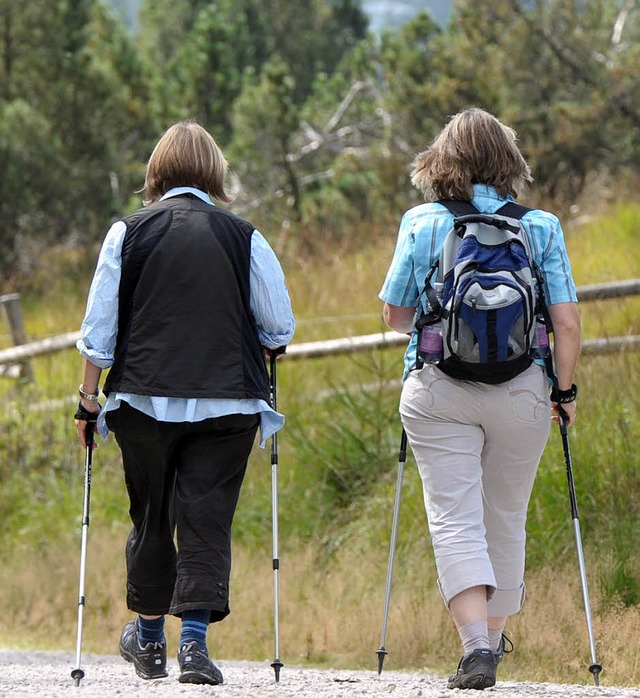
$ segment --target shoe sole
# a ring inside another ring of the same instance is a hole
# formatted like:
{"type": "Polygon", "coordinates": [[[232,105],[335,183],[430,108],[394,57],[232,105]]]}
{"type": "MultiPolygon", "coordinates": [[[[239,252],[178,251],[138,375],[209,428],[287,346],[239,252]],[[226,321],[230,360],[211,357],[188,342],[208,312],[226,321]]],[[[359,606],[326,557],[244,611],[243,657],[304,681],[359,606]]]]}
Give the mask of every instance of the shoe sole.
{"type": "Polygon", "coordinates": [[[217,680],[208,675],[201,672],[187,670],[182,673],[178,679],[180,683],[202,684],[213,685],[220,685],[224,682],[221,680],[217,680]]]}
{"type": "Polygon", "coordinates": [[[120,655],[126,661],[133,664],[137,675],[141,678],[147,680],[165,678],[169,675],[166,670],[159,670],[158,672],[150,674],[141,669],[133,654],[130,653],[126,650],[120,647],[120,655]]]}
{"type": "Polygon", "coordinates": [[[496,682],[495,677],[490,676],[483,674],[476,674],[478,675],[459,677],[454,678],[458,680],[448,681],[448,688],[451,689],[458,688],[463,689],[482,690],[494,686],[496,682]]]}

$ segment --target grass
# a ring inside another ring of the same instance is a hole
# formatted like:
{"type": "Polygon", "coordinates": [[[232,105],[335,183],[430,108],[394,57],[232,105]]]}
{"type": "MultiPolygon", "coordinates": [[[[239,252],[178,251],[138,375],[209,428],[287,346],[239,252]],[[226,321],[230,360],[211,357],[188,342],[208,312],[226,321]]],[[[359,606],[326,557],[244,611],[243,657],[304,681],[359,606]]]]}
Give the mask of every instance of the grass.
{"type": "MultiPolygon", "coordinates": [[[[334,358],[281,362],[278,375],[279,406],[288,418],[280,439],[279,495],[280,505],[281,658],[285,663],[376,668],[400,434],[397,407],[402,350],[395,349],[334,358]]],[[[3,545],[0,555],[0,645],[72,650],[74,648],[84,460],[70,421],[81,364],[74,350],[34,359],[35,382],[27,386],[5,378],[0,383],[0,505],[3,545]]],[[[579,422],[570,434],[596,634],[607,685],[637,685],[639,680],[640,568],[634,545],[640,517],[638,354],[583,357],[579,369],[579,422]]],[[[530,510],[528,548],[528,602],[509,627],[518,650],[501,666],[502,678],[590,683],[588,647],[564,466],[558,434],[554,431],[544,455],[530,510]]],[[[410,458],[406,469],[385,667],[449,672],[459,651],[456,633],[438,595],[418,475],[410,458]]],[[[284,264],[299,326],[295,342],[382,331],[378,293],[394,248],[396,230],[377,232],[365,249],[344,249],[308,259],[285,253],[284,264]]],[[[272,659],[271,478],[269,452],[255,448],[236,518],[231,617],[210,631],[212,648],[219,658],[272,659]]],[[[84,640],[86,651],[114,651],[121,625],[131,616],[124,606],[123,549],[128,529],[126,497],[114,438],[101,443],[94,460],[84,640]]],[[[607,216],[576,227],[565,225],[576,280],[579,285],[640,276],[640,240],[635,236],[640,206],[616,206],[607,216]]],[[[65,251],[47,261],[62,273],[41,272],[24,298],[28,334],[35,339],[78,329],[84,310],[84,297],[92,268],[77,252],[65,251]]],[[[585,337],[639,333],[638,298],[581,305],[585,337]]],[[[178,621],[168,620],[169,640],[176,642],[178,621]]]]}
{"type": "MultiPolygon", "coordinates": [[[[380,636],[386,568],[386,551],[381,544],[375,549],[349,544],[334,558],[323,560],[311,546],[297,546],[289,541],[281,549],[280,592],[280,657],[286,666],[299,665],[376,670],[380,636]]],[[[524,610],[510,622],[509,633],[517,649],[501,666],[502,680],[547,681],[590,684],[589,651],[577,566],[569,558],[563,564],[528,575],[528,599],[524,610]]],[[[398,549],[386,644],[389,654],[384,665],[388,669],[423,670],[446,676],[459,654],[459,641],[437,591],[428,541],[425,536],[421,542],[398,549]]],[[[46,554],[26,553],[8,585],[6,567],[0,575],[5,591],[1,645],[73,651],[75,638],[76,581],[71,573],[77,569],[77,550],[67,548],[46,554]],[[8,628],[24,627],[18,639],[8,628]]],[[[235,547],[230,617],[209,631],[211,650],[221,659],[273,660],[273,624],[272,577],[269,545],[258,548],[235,547]]],[[[114,652],[121,627],[131,617],[121,602],[124,586],[122,544],[114,545],[114,539],[124,540],[125,530],[103,531],[99,524],[90,539],[83,646],[86,652],[114,652]]],[[[599,658],[604,667],[603,684],[635,686],[640,680],[639,651],[640,613],[638,607],[619,606],[601,610],[599,591],[594,585],[592,599],[599,658]]],[[[179,632],[179,621],[169,617],[166,628],[170,646],[175,648],[179,632]]],[[[595,562],[591,554],[587,559],[588,569],[593,569],[595,562]]]]}
{"type": "MultiPolygon", "coordinates": [[[[567,245],[577,286],[620,280],[638,278],[640,274],[640,240],[635,232],[640,224],[640,206],[617,204],[603,214],[569,229],[567,236],[567,245]]],[[[640,333],[640,297],[625,298],[586,303],[580,306],[583,325],[584,337],[606,337],[640,333]]]]}

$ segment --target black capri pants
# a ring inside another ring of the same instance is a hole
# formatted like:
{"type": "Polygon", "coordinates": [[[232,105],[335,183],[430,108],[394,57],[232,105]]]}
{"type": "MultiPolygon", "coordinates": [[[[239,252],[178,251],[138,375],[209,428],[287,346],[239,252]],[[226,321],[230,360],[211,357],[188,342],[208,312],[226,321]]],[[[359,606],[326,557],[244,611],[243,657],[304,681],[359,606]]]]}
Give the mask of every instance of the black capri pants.
{"type": "Polygon", "coordinates": [[[130,610],[147,615],[180,614],[185,610],[211,609],[210,623],[220,621],[229,614],[229,583],[231,564],[231,529],[241,487],[259,423],[259,415],[234,414],[195,422],[160,422],[122,402],[119,408],[106,416],[108,428],[114,433],[122,454],[125,481],[130,501],[130,515],[133,525],[126,543],[127,605],[130,610]]]}

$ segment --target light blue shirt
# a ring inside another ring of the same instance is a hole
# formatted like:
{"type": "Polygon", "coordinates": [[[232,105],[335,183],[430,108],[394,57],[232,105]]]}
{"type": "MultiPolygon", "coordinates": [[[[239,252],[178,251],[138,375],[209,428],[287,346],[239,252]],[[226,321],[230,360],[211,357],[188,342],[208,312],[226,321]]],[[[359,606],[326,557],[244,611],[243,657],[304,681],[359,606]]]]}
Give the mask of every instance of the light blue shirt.
{"type": "MultiPolygon", "coordinates": [[[[396,306],[417,308],[419,301],[426,311],[427,302],[423,293],[425,278],[429,270],[438,258],[445,238],[453,223],[453,215],[441,204],[425,203],[414,207],[405,213],[401,221],[394,255],[379,296],[383,301],[396,306]]],[[[560,221],[554,214],[540,210],[532,210],[521,219],[530,243],[532,256],[543,276],[543,291],[547,305],[568,302],[578,302],[560,221]]],[[[481,184],[474,184],[472,203],[482,213],[493,213],[513,198],[501,198],[494,187],[481,184]]],[[[404,356],[404,379],[415,364],[416,356],[417,333],[414,329],[404,356]]]]}
{"type": "MultiPolygon", "coordinates": [[[[122,220],[111,225],[102,246],[88,296],[87,306],[77,347],[82,356],[98,367],[106,369],[113,365],[118,326],[118,301],[121,272],[122,250],[126,227],[122,220]]],[[[231,414],[260,414],[260,446],[264,447],[266,440],[284,425],[284,416],[274,410],[265,401],[257,399],[204,399],[138,395],[113,391],[108,397],[98,419],[97,428],[102,437],[108,434],[105,418],[107,412],[118,408],[122,400],[156,420],[171,422],[194,422],[231,414]]],[[[266,239],[255,229],[251,239],[250,280],[250,308],[255,320],[261,345],[272,350],[290,343],[295,331],[295,322],[282,268],[266,239]]],[[[191,187],[180,187],[169,190],[160,200],[187,193],[194,195],[210,205],[214,205],[206,193],[191,187]]]]}

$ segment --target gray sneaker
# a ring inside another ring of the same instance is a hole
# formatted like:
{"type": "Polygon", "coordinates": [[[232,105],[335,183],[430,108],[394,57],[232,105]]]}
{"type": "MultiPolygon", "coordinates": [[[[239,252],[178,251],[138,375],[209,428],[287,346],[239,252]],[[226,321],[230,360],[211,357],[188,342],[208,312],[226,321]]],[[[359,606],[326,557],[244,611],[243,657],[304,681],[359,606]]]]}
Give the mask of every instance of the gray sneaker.
{"type": "Polygon", "coordinates": [[[177,656],[181,674],[178,682],[185,683],[218,685],[223,683],[223,676],[219,669],[209,658],[207,650],[201,650],[196,641],[181,645],[177,656]]]}
{"type": "Polygon", "coordinates": [[[167,677],[166,663],[167,657],[166,642],[160,643],[150,642],[141,647],[139,640],[139,632],[137,619],[126,624],[123,629],[119,645],[120,655],[127,661],[133,663],[137,675],[144,679],[155,679],[167,677]]]}
{"type": "Polygon", "coordinates": [[[461,659],[458,666],[457,673],[449,678],[448,683],[448,688],[452,689],[456,688],[481,690],[495,685],[496,679],[497,662],[495,653],[490,649],[477,649],[472,652],[461,659]]]}

